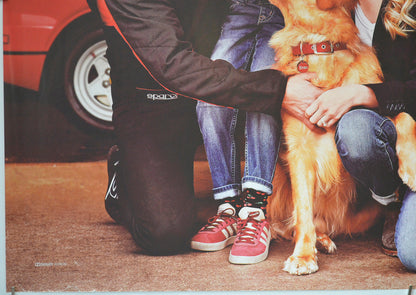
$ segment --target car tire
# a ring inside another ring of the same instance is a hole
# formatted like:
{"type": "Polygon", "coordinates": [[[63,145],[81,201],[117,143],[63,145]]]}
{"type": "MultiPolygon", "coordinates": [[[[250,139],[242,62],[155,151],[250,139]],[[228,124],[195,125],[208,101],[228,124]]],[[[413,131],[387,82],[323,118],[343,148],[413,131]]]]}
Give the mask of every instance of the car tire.
{"type": "Polygon", "coordinates": [[[107,47],[102,29],[98,25],[94,26],[86,26],[91,29],[85,31],[85,27],[70,35],[73,37],[65,41],[65,51],[64,82],[64,89],[66,97],[71,107],[78,116],[89,125],[102,130],[112,130],[112,103],[111,90],[110,67],[105,55],[107,47]]]}

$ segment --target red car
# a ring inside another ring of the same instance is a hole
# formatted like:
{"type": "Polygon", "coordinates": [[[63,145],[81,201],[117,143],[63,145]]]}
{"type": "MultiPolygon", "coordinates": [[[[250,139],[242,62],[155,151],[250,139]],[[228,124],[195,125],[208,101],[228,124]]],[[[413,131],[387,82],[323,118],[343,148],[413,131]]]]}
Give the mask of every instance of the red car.
{"type": "Polygon", "coordinates": [[[90,10],[85,0],[12,0],[3,2],[3,37],[4,59],[4,79],[7,83],[34,90],[49,96],[56,95],[56,90],[63,90],[72,108],[78,116],[91,125],[106,130],[112,129],[111,119],[112,111],[110,68],[105,53],[107,48],[99,20],[90,10]]]}

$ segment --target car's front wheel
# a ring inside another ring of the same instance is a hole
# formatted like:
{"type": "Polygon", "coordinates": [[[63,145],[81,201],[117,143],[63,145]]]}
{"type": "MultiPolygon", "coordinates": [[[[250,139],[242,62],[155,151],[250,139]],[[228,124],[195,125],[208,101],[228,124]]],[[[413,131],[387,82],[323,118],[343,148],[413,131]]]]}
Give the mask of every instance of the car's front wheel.
{"type": "Polygon", "coordinates": [[[110,67],[105,55],[107,47],[101,27],[96,29],[82,32],[75,39],[71,49],[67,56],[64,69],[64,83],[65,93],[70,105],[77,115],[87,123],[100,129],[108,130],[112,130],[112,103],[111,90],[110,67]]]}

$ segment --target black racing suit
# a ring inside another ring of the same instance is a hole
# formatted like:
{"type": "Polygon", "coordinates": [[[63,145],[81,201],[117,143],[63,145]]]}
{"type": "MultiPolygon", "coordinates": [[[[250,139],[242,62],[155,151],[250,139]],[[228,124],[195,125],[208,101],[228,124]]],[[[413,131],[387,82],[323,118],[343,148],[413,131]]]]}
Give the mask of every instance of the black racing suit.
{"type": "MultiPolygon", "coordinates": [[[[202,1],[192,0],[87,0],[94,11],[99,11],[103,21],[108,47],[107,55],[111,68],[113,107],[113,121],[121,155],[121,183],[123,190],[120,200],[123,210],[124,220],[137,244],[149,254],[173,254],[185,250],[192,235],[195,218],[193,179],[193,163],[195,149],[201,142],[195,111],[195,99],[223,106],[240,108],[245,111],[257,111],[267,113],[279,118],[281,105],[285,91],[287,80],[279,71],[269,70],[252,73],[236,70],[226,61],[212,61],[207,57],[195,52],[189,40],[195,40],[195,36],[205,36],[207,32],[215,31],[218,21],[207,22],[200,31],[196,23],[207,14],[196,13],[204,5],[220,4],[215,0],[202,1]]],[[[224,15],[224,10],[217,12],[224,15]]]]}

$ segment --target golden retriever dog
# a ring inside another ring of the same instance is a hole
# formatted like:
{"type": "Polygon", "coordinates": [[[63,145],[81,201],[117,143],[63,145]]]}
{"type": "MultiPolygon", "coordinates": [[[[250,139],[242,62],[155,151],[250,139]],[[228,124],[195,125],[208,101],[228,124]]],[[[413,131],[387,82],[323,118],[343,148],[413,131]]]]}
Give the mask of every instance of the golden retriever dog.
{"type": "MultiPolygon", "coordinates": [[[[299,275],[312,273],[318,271],[317,256],[317,249],[331,254],[337,249],[330,237],[363,233],[373,226],[381,215],[381,208],[374,200],[368,200],[368,204],[356,203],[356,188],[352,177],[346,172],[338,155],[334,139],[335,127],[327,128],[325,133],[313,132],[300,121],[286,113],[282,112],[284,143],[279,155],[280,160],[276,168],[274,183],[275,191],[269,200],[268,215],[275,236],[294,240],[295,246],[293,254],[285,261],[284,270],[290,273],[299,275]]],[[[269,0],[280,9],[285,19],[285,28],[275,33],[270,41],[270,45],[275,49],[277,60],[274,68],[282,71],[287,75],[293,75],[306,70],[317,73],[317,78],[312,83],[326,89],[348,84],[357,84],[376,83],[382,81],[382,72],[371,47],[364,45],[358,37],[358,31],[351,17],[351,12],[356,3],[349,0],[269,0]]],[[[399,175],[411,188],[416,189],[416,159],[409,153],[416,148],[416,124],[407,113],[402,113],[393,119],[397,129],[398,137],[396,146],[399,159],[399,175]]]]}

